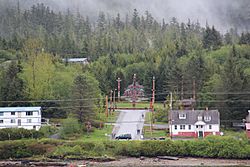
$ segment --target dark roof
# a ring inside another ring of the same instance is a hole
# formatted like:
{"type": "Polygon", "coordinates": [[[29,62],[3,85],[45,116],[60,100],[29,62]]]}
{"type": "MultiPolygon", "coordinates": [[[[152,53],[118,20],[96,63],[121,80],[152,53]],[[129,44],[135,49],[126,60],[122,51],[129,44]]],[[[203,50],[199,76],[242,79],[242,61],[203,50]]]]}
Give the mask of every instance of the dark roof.
{"type": "Polygon", "coordinates": [[[198,120],[198,116],[202,116],[202,121],[208,124],[219,124],[220,120],[220,116],[218,110],[173,110],[172,109],[171,114],[170,118],[174,121],[172,121],[172,124],[195,124],[198,120]],[[186,119],[179,119],[179,114],[186,114],[186,119]],[[206,121],[204,120],[204,116],[212,117],[210,121],[206,121]]]}

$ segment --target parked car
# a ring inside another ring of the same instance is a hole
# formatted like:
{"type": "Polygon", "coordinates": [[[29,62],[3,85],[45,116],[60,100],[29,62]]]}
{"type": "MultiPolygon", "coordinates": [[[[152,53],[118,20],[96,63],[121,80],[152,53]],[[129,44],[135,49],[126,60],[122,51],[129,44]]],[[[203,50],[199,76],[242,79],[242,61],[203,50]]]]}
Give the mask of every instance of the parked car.
{"type": "Polygon", "coordinates": [[[115,139],[120,140],[120,139],[124,139],[128,140],[132,139],[132,138],[131,134],[122,134],[120,135],[115,137],[115,139]]]}

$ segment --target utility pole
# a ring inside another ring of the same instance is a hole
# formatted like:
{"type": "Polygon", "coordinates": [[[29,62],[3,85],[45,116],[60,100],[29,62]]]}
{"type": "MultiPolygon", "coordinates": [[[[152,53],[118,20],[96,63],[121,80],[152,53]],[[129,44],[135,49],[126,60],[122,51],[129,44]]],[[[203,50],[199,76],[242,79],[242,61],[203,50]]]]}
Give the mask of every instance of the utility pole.
{"type": "Polygon", "coordinates": [[[193,98],[195,101],[196,98],[196,94],[195,96],[196,92],[195,91],[196,87],[195,78],[193,78],[193,98]]]}
{"type": "Polygon", "coordinates": [[[123,81],[119,78],[117,79],[118,85],[118,90],[117,88],[118,94],[118,102],[120,102],[120,82],[123,81]]]}
{"type": "Polygon", "coordinates": [[[182,75],[181,86],[181,100],[183,100],[184,96],[184,91],[183,93],[184,88],[183,81],[183,77],[182,75]]]}
{"type": "Polygon", "coordinates": [[[169,120],[170,128],[169,126],[170,139],[172,139],[172,102],[173,104],[172,92],[170,92],[170,101],[169,108],[170,106],[169,115],[169,120]]]}
{"type": "Polygon", "coordinates": [[[137,95],[136,86],[136,74],[134,74],[133,79],[133,83],[132,96],[132,105],[135,109],[136,101],[136,95],[137,97],[136,93],[137,95]]]}
{"type": "Polygon", "coordinates": [[[112,95],[113,91],[111,89],[110,94],[110,114],[112,114],[112,95]]]}
{"type": "Polygon", "coordinates": [[[155,98],[155,77],[153,75],[153,84],[152,88],[153,86],[152,91],[152,103],[154,106],[155,98]]]}
{"type": "Polygon", "coordinates": [[[115,99],[115,95],[116,89],[114,89],[113,98],[113,113],[115,110],[116,103],[115,99]]]}
{"type": "Polygon", "coordinates": [[[106,105],[105,112],[107,118],[108,116],[108,96],[106,96],[106,105]]]}

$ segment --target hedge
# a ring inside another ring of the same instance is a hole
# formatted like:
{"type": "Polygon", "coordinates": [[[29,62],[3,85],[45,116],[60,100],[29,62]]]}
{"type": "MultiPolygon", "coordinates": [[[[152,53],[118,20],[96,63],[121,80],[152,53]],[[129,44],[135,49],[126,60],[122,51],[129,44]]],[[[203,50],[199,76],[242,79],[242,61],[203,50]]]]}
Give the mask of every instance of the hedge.
{"type": "Polygon", "coordinates": [[[145,157],[168,156],[182,156],[195,157],[218,158],[250,159],[250,145],[248,140],[240,140],[229,137],[222,137],[210,136],[205,139],[201,140],[198,139],[185,141],[175,141],[171,140],[159,141],[102,141],[98,142],[70,141],[49,139],[35,140],[6,141],[0,143],[0,159],[32,157],[34,155],[42,155],[48,158],[63,159],[83,159],[91,157],[125,156],[132,157],[147,156],[145,157]]]}
{"type": "Polygon", "coordinates": [[[15,140],[27,138],[33,138],[35,139],[43,137],[45,135],[42,132],[38,131],[31,129],[33,130],[29,130],[21,128],[3,128],[5,129],[0,129],[0,141],[9,140],[15,140]]]}

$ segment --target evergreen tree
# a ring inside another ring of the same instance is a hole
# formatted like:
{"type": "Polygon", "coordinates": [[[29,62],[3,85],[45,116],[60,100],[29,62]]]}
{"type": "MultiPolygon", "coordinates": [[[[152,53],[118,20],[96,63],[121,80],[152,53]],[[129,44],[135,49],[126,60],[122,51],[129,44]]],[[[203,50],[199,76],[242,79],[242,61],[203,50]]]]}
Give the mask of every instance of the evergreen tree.
{"type": "Polygon", "coordinates": [[[74,106],[78,106],[72,110],[74,115],[80,123],[85,123],[88,121],[92,121],[94,118],[96,114],[94,110],[96,102],[98,101],[99,93],[98,83],[96,79],[89,74],[87,73],[77,75],[74,81],[74,83],[72,91],[72,98],[74,106]]]}

